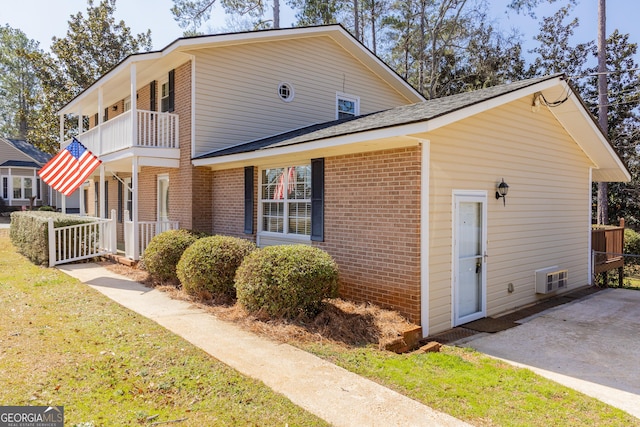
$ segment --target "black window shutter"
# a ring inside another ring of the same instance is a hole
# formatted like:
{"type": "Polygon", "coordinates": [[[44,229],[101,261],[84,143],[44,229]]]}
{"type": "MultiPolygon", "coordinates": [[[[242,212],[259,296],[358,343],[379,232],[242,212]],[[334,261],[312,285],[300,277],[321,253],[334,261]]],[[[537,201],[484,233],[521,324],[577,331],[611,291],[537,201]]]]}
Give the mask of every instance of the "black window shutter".
{"type": "Polygon", "coordinates": [[[94,116],[94,127],[97,126],[98,126],[99,115],[97,112],[94,116]]]}
{"type": "Polygon", "coordinates": [[[167,112],[173,112],[175,107],[175,69],[174,69],[170,71],[169,70],[168,79],[168,83],[169,91],[168,96],[169,100],[168,102],[169,104],[167,112]]]}
{"type": "Polygon", "coordinates": [[[311,159],[311,241],[324,241],[324,158],[311,159]]]}
{"type": "Polygon", "coordinates": [[[254,166],[246,166],[244,172],[244,234],[254,234],[253,223],[254,199],[254,166]]]}
{"type": "Polygon", "coordinates": [[[104,209],[104,218],[110,218],[110,214],[108,206],[109,206],[109,201],[108,197],[109,193],[109,182],[105,180],[104,185],[104,198],[105,202],[104,209]]]}
{"type": "Polygon", "coordinates": [[[104,109],[103,123],[104,122],[108,121],[108,107],[104,109]]]}
{"type": "Polygon", "coordinates": [[[123,186],[122,182],[118,181],[117,194],[117,207],[118,205],[117,214],[117,221],[121,223],[123,222],[123,186]]]}
{"type": "Polygon", "coordinates": [[[150,83],[150,111],[157,111],[157,83],[155,80],[150,83]]]}

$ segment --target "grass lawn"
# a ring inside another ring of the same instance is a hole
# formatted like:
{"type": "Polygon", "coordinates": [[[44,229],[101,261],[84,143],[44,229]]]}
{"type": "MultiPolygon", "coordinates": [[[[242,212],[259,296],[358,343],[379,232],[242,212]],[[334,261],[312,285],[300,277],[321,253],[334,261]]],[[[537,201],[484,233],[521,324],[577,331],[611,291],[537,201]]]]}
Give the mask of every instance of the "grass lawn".
{"type": "MultiPolygon", "coordinates": [[[[15,253],[7,238],[0,235],[0,315],[0,370],[4,387],[0,387],[0,405],[64,405],[68,425],[91,420],[97,425],[151,425],[156,422],[187,418],[176,425],[210,426],[217,425],[323,425],[322,421],[296,407],[284,397],[274,394],[261,383],[245,378],[152,322],[121,307],[105,297],[54,269],[37,268],[15,253]]],[[[233,317],[235,312],[231,309],[229,320],[275,339],[287,341],[356,373],[370,378],[432,407],[479,426],[640,426],[640,421],[624,412],[525,370],[516,368],[471,350],[445,346],[440,353],[398,355],[380,350],[374,345],[345,345],[346,332],[306,328],[298,324],[283,324],[233,317]],[[335,341],[336,336],[343,338],[342,343],[335,341]]],[[[365,324],[361,329],[370,329],[370,317],[384,314],[353,314],[344,317],[365,324]]],[[[341,327],[350,332],[359,328],[342,322],[341,327]]],[[[224,307],[209,307],[222,317],[224,307]]]]}
{"type": "Polygon", "coordinates": [[[132,426],[183,420],[169,425],[190,426],[266,425],[281,426],[304,426],[327,425],[322,420],[296,406],[261,383],[243,376],[155,323],[122,307],[90,288],[54,269],[36,267],[15,252],[6,235],[0,234],[0,370],[0,405],[64,405],[66,426],[132,426]]]}
{"type": "Polygon", "coordinates": [[[306,344],[303,348],[353,372],[371,379],[429,406],[475,425],[488,426],[640,426],[640,421],[625,412],[539,376],[528,370],[516,368],[510,365],[485,356],[473,350],[444,346],[440,353],[429,353],[396,355],[373,348],[363,348],[347,349],[325,344],[306,344]]]}

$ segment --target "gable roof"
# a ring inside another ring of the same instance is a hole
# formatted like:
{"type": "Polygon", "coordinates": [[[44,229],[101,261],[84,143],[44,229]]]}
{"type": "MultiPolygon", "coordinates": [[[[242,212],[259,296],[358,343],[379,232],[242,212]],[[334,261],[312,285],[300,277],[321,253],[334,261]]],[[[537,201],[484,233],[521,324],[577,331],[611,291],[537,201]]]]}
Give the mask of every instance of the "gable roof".
{"type": "Polygon", "coordinates": [[[32,159],[38,165],[35,167],[39,167],[45,164],[52,156],[40,150],[31,144],[23,140],[14,139],[6,138],[0,138],[0,140],[20,151],[24,154],[32,159]]]}
{"type": "Polygon", "coordinates": [[[69,114],[81,111],[90,111],[91,106],[98,105],[98,87],[106,87],[103,91],[104,101],[103,107],[130,95],[130,66],[136,65],[137,86],[140,87],[152,80],[151,76],[156,76],[159,69],[170,69],[178,66],[186,61],[191,51],[198,49],[213,48],[247,44],[248,43],[262,43],[293,39],[301,39],[317,37],[329,37],[352,56],[356,60],[360,62],[411,102],[422,102],[425,98],[392,69],[339,24],[306,27],[286,28],[186,37],[179,38],[160,50],[156,51],[132,54],[127,57],[60,109],[59,114],[69,114]]]}
{"type": "Polygon", "coordinates": [[[334,144],[351,144],[368,140],[427,132],[478,113],[535,93],[549,93],[544,98],[563,100],[549,105],[552,113],[596,166],[593,176],[595,181],[629,181],[631,175],[575,91],[565,80],[564,75],[557,74],[512,83],[394,108],[345,120],[340,120],[317,124],[285,133],[207,153],[193,159],[194,166],[204,166],[236,162],[244,158],[254,158],[272,155],[294,148],[304,150],[303,146],[309,145],[308,149],[313,149],[316,142],[332,140],[334,144]]]}
{"type": "Polygon", "coordinates": [[[24,161],[18,161],[10,160],[0,164],[0,167],[13,167],[34,168],[41,168],[42,165],[39,164],[34,162],[24,161]]]}

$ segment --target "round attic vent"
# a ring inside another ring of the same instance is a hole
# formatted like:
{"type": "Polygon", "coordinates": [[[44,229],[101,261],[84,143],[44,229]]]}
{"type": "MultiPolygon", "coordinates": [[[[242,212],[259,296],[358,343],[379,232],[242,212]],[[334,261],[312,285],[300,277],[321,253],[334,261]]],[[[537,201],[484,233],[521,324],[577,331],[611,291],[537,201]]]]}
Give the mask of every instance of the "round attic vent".
{"type": "Polygon", "coordinates": [[[285,102],[291,102],[294,98],[294,90],[293,86],[289,83],[284,82],[279,84],[278,90],[278,94],[281,100],[285,102]]]}

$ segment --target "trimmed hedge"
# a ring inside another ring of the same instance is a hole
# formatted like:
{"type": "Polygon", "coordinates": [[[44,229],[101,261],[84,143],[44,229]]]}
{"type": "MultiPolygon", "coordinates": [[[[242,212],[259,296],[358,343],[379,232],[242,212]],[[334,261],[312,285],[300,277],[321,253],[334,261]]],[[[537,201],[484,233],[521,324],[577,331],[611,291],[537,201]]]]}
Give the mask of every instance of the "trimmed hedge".
{"type": "MultiPolygon", "coordinates": [[[[85,218],[75,215],[70,215],[56,212],[36,211],[19,211],[11,213],[10,237],[12,244],[16,247],[17,251],[29,259],[33,264],[47,266],[49,265],[48,224],[49,217],[53,219],[55,228],[92,222],[93,219],[85,218]]],[[[76,244],[70,238],[66,243],[70,246],[76,244]]]]}
{"type": "Polygon", "coordinates": [[[165,231],[153,237],[144,252],[141,258],[142,263],[145,269],[154,279],[177,286],[179,282],[176,272],[176,267],[184,251],[200,238],[195,232],[183,229],[165,231]]]}
{"type": "MultiPolygon", "coordinates": [[[[631,254],[640,255],[640,234],[635,231],[631,229],[626,228],[624,231],[624,254],[631,254]]],[[[640,258],[632,257],[628,257],[624,260],[626,264],[640,264],[640,258]]]]}
{"type": "Polygon", "coordinates": [[[291,319],[301,316],[314,316],[320,311],[322,299],[336,297],[338,293],[338,270],[337,265],[328,253],[309,245],[283,245],[279,246],[271,246],[260,249],[247,256],[236,273],[236,287],[238,302],[250,312],[267,314],[272,317],[287,318],[291,319]]]}
{"type": "Polygon", "coordinates": [[[188,294],[202,299],[217,296],[235,297],[234,277],[237,269],[245,257],[257,248],[254,243],[244,239],[228,236],[217,235],[200,239],[185,250],[177,266],[177,275],[184,289],[188,294]]]}

